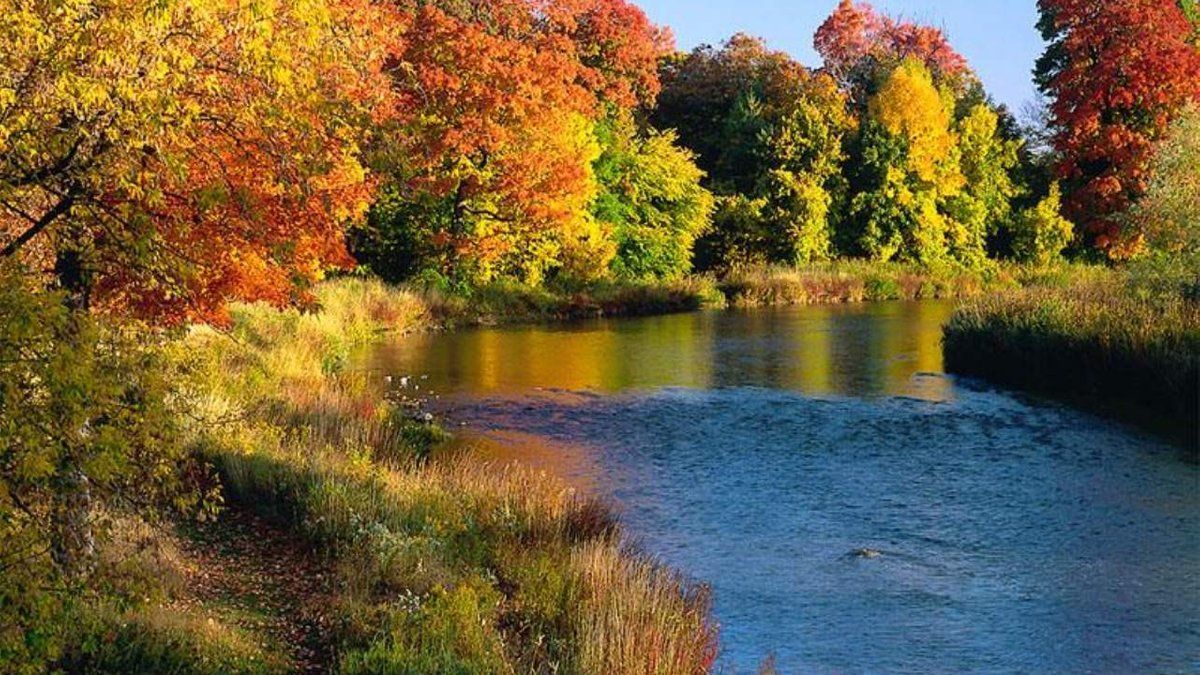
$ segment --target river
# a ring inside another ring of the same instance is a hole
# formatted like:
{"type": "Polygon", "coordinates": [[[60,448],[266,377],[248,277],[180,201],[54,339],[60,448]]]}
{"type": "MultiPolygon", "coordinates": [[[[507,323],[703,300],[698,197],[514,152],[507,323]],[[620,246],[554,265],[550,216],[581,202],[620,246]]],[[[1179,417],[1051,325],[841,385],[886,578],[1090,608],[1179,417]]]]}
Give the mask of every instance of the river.
{"type": "Polygon", "coordinates": [[[458,435],[485,459],[520,462],[557,474],[581,489],[614,499],[629,535],[651,553],[713,589],[715,615],[721,629],[721,671],[751,673],[770,655],[780,672],[1096,672],[1197,671],[1200,658],[1200,469],[1154,437],[1070,408],[948,377],[942,371],[940,330],[953,308],[944,302],[920,302],[702,313],[552,326],[483,329],[402,338],[376,350],[372,366],[411,379],[449,421],[468,423],[458,435]]]}

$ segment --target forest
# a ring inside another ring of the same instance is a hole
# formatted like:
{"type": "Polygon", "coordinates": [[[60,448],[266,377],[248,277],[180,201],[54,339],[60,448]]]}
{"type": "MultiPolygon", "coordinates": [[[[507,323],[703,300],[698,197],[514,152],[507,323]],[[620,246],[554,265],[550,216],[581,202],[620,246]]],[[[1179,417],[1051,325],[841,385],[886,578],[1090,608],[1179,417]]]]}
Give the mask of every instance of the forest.
{"type": "Polygon", "coordinates": [[[1038,389],[1125,390],[1195,440],[1200,324],[1200,10],[1194,0],[1037,0],[1046,47],[1033,75],[1044,99],[1024,112],[998,104],[944,31],[840,0],[812,38],[823,63],[811,67],[747,34],[684,52],[630,0],[0,0],[0,361],[0,670],[7,672],[281,672],[317,665],[317,672],[709,672],[719,644],[703,588],[624,545],[609,507],[527,473],[429,459],[444,433],[347,366],[354,348],[381,335],[471,324],[681,311],[710,306],[955,297],[968,299],[947,330],[947,359],[961,371],[1004,380],[1036,357],[1044,380],[1013,383],[1038,389]],[[213,524],[242,511],[282,532],[329,576],[327,613],[311,653],[298,654],[224,614],[216,623],[188,591],[188,557],[209,545],[213,524]]]}

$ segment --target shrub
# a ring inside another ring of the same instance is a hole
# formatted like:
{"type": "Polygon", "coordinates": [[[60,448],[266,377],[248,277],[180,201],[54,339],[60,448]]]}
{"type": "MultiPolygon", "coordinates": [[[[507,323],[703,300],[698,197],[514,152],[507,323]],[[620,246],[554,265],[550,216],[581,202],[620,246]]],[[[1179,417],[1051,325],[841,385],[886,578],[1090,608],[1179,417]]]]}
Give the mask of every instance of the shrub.
{"type": "Polygon", "coordinates": [[[1074,232],[1074,225],[1061,216],[1061,191],[1058,185],[1053,184],[1048,195],[1036,205],[1019,213],[1012,224],[1012,246],[1014,257],[1021,262],[1042,265],[1049,264],[1058,258],[1071,242],[1074,232]]]}

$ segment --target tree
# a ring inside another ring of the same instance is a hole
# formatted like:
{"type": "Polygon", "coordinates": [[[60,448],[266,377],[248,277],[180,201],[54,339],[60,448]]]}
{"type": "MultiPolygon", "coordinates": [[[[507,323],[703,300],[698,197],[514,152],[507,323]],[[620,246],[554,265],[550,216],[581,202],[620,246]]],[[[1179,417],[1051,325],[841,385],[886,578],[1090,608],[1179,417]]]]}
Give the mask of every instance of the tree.
{"type": "Polygon", "coordinates": [[[897,20],[878,13],[869,3],[840,0],[838,7],[818,29],[814,36],[814,48],[823,57],[825,70],[861,99],[870,93],[866,90],[877,77],[878,71],[892,68],[904,60],[912,58],[922,62],[938,83],[963,88],[975,79],[965,59],[950,44],[944,33],[940,29],[897,20]]]}
{"type": "Polygon", "coordinates": [[[857,182],[858,191],[850,206],[851,215],[858,222],[856,242],[863,253],[877,260],[897,259],[928,264],[940,263],[948,258],[950,241],[966,239],[952,230],[957,224],[946,217],[940,209],[944,201],[959,194],[966,182],[960,170],[957,138],[951,126],[953,122],[951,97],[937,89],[927,68],[918,60],[908,59],[890,73],[869,102],[867,123],[860,138],[858,155],[861,159],[857,182]]]}
{"type": "Polygon", "coordinates": [[[1200,296],[1200,171],[1200,108],[1193,105],[1180,114],[1156,149],[1150,164],[1150,178],[1145,196],[1129,213],[1130,226],[1143,233],[1147,242],[1147,252],[1133,266],[1140,284],[1157,292],[1182,293],[1195,297],[1200,296]]]}
{"type": "MultiPolygon", "coordinates": [[[[91,548],[94,495],[127,494],[140,470],[178,468],[168,442],[140,430],[162,406],[162,387],[150,387],[130,340],[116,342],[96,327],[93,310],[118,319],[132,314],[159,323],[222,319],[229,299],[266,300],[279,305],[306,302],[306,290],[328,267],[346,262],[341,225],[367,205],[370,187],[357,155],[365,120],[381,116],[388,92],[383,74],[390,16],[364,0],[304,0],[283,4],[249,5],[233,0],[166,0],[159,2],[68,0],[64,2],[3,2],[0,8],[0,160],[0,264],[32,273],[20,286],[27,293],[56,292],[13,303],[43,308],[32,315],[5,315],[5,331],[18,335],[6,347],[31,370],[12,370],[4,418],[28,424],[27,434],[6,439],[20,458],[38,457],[34,478],[51,476],[46,528],[59,572],[72,579],[87,571],[91,548]]],[[[19,484],[4,496],[28,505],[34,501],[19,484]]]]}
{"type": "Polygon", "coordinates": [[[601,145],[604,151],[597,163],[597,173],[602,189],[593,209],[597,220],[610,226],[616,243],[616,254],[611,266],[615,277],[627,279],[677,279],[691,270],[693,243],[709,228],[714,198],[700,184],[702,172],[696,167],[692,153],[676,146],[674,133],[649,130],[640,134],[633,120],[626,116],[601,125],[601,145]]]}
{"type": "Polygon", "coordinates": [[[1140,246],[1141,234],[1136,228],[1123,230],[1119,215],[1147,191],[1147,168],[1152,148],[1184,105],[1200,98],[1200,51],[1192,41],[1196,30],[1179,4],[1163,0],[1039,0],[1040,29],[1049,44],[1036,69],[1037,84],[1052,102],[1050,125],[1058,158],[1056,172],[1065,187],[1067,212],[1096,247],[1117,258],[1130,255],[1140,246]]]}
{"type": "Polygon", "coordinates": [[[1049,194],[1035,206],[1022,210],[1016,217],[1012,227],[1012,245],[1014,258],[1020,262],[1046,265],[1059,258],[1064,249],[1071,243],[1074,233],[1074,225],[1062,216],[1061,190],[1057,184],[1053,184],[1050,188],[1049,194]]]}
{"type": "Polygon", "coordinates": [[[840,215],[842,144],[854,123],[846,111],[846,99],[831,77],[812,73],[785,54],[768,50],[760,40],[737,34],[718,51],[706,46],[668,63],[664,71],[664,89],[655,123],[679,130],[681,143],[698,153],[701,166],[709,173],[707,184],[715,193],[746,198],[722,201],[715,223],[697,257],[703,268],[727,269],[737,263],[725,256],[745,256],[758,261],[791,264],[830,257],[833,252],[831,228],[840,215]],[[751,226],[751,218],[763,219],[751,226]]]}
{"type": "Polygon", "coordinates": [[[3,257],[20,256],[37,269],[52,269],[73,303],[178,323],[191,318],[219,320],[230,297],[285,303],[306,301],[305,289],[328,267],[347,261],[341,242],[341,224],[366,206],[370,189],[357,156],[359,121],[375,112],[386,91],[382,76],[385,36],[375,30],[386,23],[366,2],[308,0],[260,9],[229,1],[171,0],[155,3],[74,1],[7,4],[1,26],[7,48],[0,64],[0,238],[3,257]]]}
{"type": "Polygon", "coordinates": [[[769,225],[771,252],[767,255],[772,262],[795,264],[827,259],[835,253],[833,227],[840,218],[837,208],[846,193],[842,170],[845,159],[844,141],[855,126],[847,111],[846,100],[832,79],[824,75],[817,75],[806,81],[802,94],[763,133],[759,157],[766,173],[760,174],[757,193],[767,198],[764,213],[769,225]]]}
{"type": "Polygon", "coordinates": [[[1018,163],[1019,141],[1005,139],[1001,132],[999,115],[986,104],[977,104],[956,125],[961,170],[965,180],[963,190],[957,195],[947,198],[946,210],[956,224],[950,243],[952,257],[971,266],[982,264],[986,257],[988,237],[997,235],[1009,225],[1012,215],[1012,201],[1020,194],[1010,175],[1018,163]]]}
{"type": "Polygon", "coordinates": [[[723,192],[751,190],[756,180],[759,136],[767,123],[778,116],[780,109],[799,95],[802,84],[809,76],[805,68],[785,53],[768,50],[762,40],[738,33],[718,49],[703,45],[687,55],[678,55],[665,61],[662,70],[663,90],[651,119],[656,128],[677,130],[681,144],[696,153],[699,165],[706,173],[708,187],[723,192]]]}
{"type": "MultiPolygon", "coordinates": [[[[598,190],[591,165],[598,155],[593,125],[608,110],[650,103],[657,92],[656,58],[664,37],[638,10],[622,0],[560,0],[548,3],[518,0],[483,3],[446,1],[428,3],[406,2],[401,6],[411,27],[393,58],[399,122],[379,163],[389,173],[396,193],[422,209],[404,209],[407,230],[428,238],[420,248],[434,255],[422,265],[463,281],[484,282],[502,275],[537,282],[556,269],[595,260],[585,249],[605,255],[605,237],[587,209],[598,190]]],[[[372,241],[383,241],[361,236],[358,247],[371,257],[372,241]]]]}

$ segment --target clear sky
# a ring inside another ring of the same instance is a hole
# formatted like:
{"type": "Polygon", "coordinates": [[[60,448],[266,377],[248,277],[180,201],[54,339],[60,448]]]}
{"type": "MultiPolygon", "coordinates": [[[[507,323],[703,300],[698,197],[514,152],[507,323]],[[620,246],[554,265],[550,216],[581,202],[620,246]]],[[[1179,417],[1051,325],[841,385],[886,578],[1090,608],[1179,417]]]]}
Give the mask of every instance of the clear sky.
{"type": "MultiPolygon", "coordinates": [[[[876,0],[872,3],[879,11],[943,28],[958,51],[966,56],[992,95],[1018,113],[1025,101],[1033,99],[1035,92],[1031,77],[1034,64],[1044,45],[1035,27],[1037,16],[1035,0],[876,0]]],[[[819,66],[819,59],[812,47],[812,34],[837,5],[837,0],[635,0],[657,24],[669,26],[675,34],[679,47],[688,50],[700,44],[719,44],[732,34],[743,32],[765,38],[772,48],[788,51],[808,66],[819,66]]]]}

